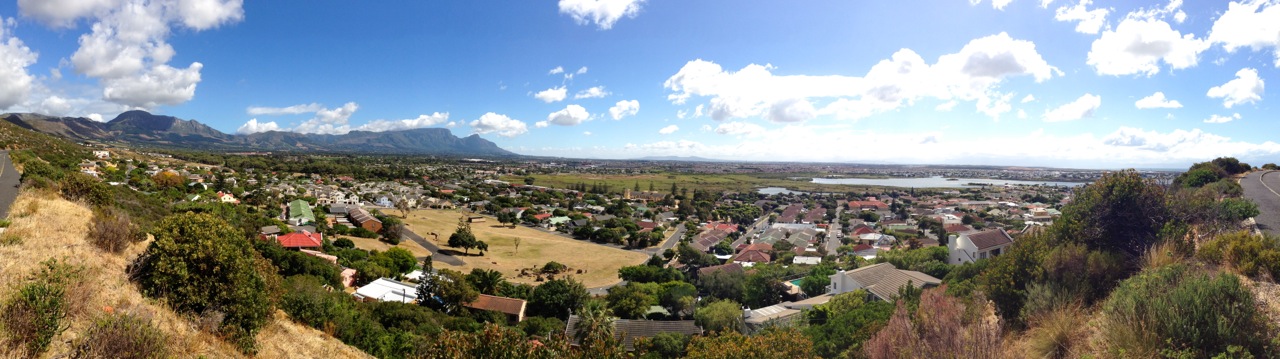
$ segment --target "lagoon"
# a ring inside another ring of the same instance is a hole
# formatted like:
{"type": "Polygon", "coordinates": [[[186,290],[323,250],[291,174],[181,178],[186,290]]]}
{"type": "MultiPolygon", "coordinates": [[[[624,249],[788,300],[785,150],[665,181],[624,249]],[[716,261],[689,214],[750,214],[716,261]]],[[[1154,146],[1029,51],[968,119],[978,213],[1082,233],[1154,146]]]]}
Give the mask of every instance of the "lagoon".
{"type": "Polygon", "coordinates": [[[1085,182],[1030,181],[998,179],[957,178],[953,181],[943,177],[938,177],[902,178],[814,178],[812,182],[820,184],[838,184],[879,186],[909,188],[962,188],[981,187],[977,184],[1000,186],[1005,185],[1040,185],[1070,187],[1084,185],[1085,182]]]}

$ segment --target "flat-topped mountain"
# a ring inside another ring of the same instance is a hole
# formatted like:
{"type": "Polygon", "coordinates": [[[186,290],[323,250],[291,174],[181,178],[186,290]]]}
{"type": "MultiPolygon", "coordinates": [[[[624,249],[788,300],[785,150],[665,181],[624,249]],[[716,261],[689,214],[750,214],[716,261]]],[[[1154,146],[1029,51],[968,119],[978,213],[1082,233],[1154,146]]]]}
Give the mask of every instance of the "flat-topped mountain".
{"type": "Polygon", "coordinates": [[[425,128],[382,132],[354,131],[340,135],[309,134],[275,131],[244,135],[226,134],[195,120],[185,120],[170,116],[156,115],[143,111],[126,111],[106,123],[78,117],[58,117],[26,113],[0,115],[6,121],[31,130],[75,140],[89,140],[107,142],[121,142],[134,145],[204,150],[249,151],[308,151],[475,156],[516,156],[516,154],[502,149],[495,144],[476,135],[459,138],[444,128],[425,128]]]}

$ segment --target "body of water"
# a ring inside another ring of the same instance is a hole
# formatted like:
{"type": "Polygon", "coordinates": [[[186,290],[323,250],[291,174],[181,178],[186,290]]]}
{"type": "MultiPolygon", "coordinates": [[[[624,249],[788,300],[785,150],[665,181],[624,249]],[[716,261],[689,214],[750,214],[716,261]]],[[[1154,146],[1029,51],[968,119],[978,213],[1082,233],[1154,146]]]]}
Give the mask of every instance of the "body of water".
{"type": "Polygon", "coordinates": [[[879,178],[875,179],[861,178],[814,178],[812,183],[825,184],[868,185],[907,188],[966,188],[981,186],[974,184],[996,185],[1042,185],[1071,187],[1083,185],[1084,182],[1025,181],[1017,180],[991,179],[958,178],[953,181],[943,177],[920,178],[879,178]]]}
{"type": "Polygon", "coordinates": [[[792,191],[782,187],[766,187],[758,189],[758,193],[767,195],[784,194],[799,194],[805,192],[792,191]]]}

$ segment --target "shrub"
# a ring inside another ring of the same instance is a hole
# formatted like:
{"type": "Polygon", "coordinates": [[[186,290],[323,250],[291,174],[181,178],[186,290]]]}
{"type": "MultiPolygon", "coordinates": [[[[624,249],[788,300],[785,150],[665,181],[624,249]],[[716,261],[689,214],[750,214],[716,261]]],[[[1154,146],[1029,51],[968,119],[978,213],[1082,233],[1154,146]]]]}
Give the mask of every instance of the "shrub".
{"type": "Polygon", "coordinates": [[[257,255],[243,233],[215,215],[204,213],[199,214],[188,212],[171,216],[160,222],[155,231],[155,240],[141,257],[138,267],[138,281],[145,295],[166,300],[176,311],[205,315],[207,311],[224,313],[225,317],[218,324],[218,331],[244,352],[253,352],[255,344],[253,338],[268,319],[273,306],[266,276],[275,276],[273,269],[271,274],[258,271],[257,255]]]}
{"type": "Polygon", "coordinates": [[[353,241],[347,238],[340,238],[333,242],[334,247],[350,249],[356,247],[353,241]]]}
{"type": "Polygon", "coordinates": [[[50,260],[42,263],[43,267],[0,308],[0,327],[5,328],[6,334],[4,342],[6,347],[24,349],[28,357],[35,357],[44,352],[52,342],[52,338],[68,328],[64,320],[70,311],[66,291],[71,282],[79,278],[81,268],[73,267],[55,260],[50,260]]]}
{"type": "Polygon", "coordinates": [[[1280,242],[1273,238],[1253,235],[1245,231],[1221,235],[1204,243],[1196,256],[1211,263],[1225,263],[1241,273],[1251,277],[1265,274],[1273,278],[1280,278],[1280,242]]]}
{"type": "Polygon", "coordinates": [[[552,261],[545,264],[541,270],[542,273],[547,274],[558,274],[563,272],[567,270],[567,266],[557,262],[552,261]]]}
{"type": "Polygon", "coordinates": [[[1232,345],[1247,351],[1256,357],[1274,357],[1275,353],[1267,346],[1268,338],[1272,338],[1264,316],[1258,309],[1252,293],[1235,276],[1226,274],[1211,275],[1187,265],[1175,264],[1142,272],[1122,282],[1103,305],[1102,331],[1104,342],[1114,354],[1122,352],[1127,356],[1148,357],[1156,355],[1158,350],[1167,349],[1197,357],[1208,357],[1227,352],[1232,345]]]}
{"type": "Polygon", "coordinates": [[[59,187],[64,198],[73,201],[82,201],[94,206],[104,206],[110,204],[112,201],[109,188],[97,179],[85,174],[76,172],[68,175],[59,182],[59,187]]]}
{"type": "Polygon", "coordinates": [[[1001,358],[1001,330],[998,324],[990,322],[981,316],[968,316],[965,305],[958,299],[944,295],[945,287],[925,291],[921,297],[919,307],[912,313],[903,302],[899,302],[896,310],[887,325],[866,342],[864,349],[865,355],[871,358],[900,358],[909,357],[932,358],[950,357],[973,358],[1001,358]]]}
{"type": "Polygon", "coordinates": [[[523,321],[519,323],[518,328],[531,337],[541,337],[552,336],[556,334],[564,332],[566,324],[561,320],[557,318],[540,317],[536,316],[532,317],[528,317],[523,321]]]}
{"type": "Polygon", "coordinates": [[[650,338],[637,338],[635,345],[637,353],[642,353],[640,358],[670,359],[681,358],[686,355],[686,348],[693,337],[685,334],[672,332],[662,332],[650,338]]]}
{"type": "Polygon", "coordinates": [[[73,348],[72,358],[116,358],[129,359],[166,358],[170,356],[166,336],[148,321],[133,315],[110,315],[96,320],[73,348]]]}
{"type": "Polygon", "coordinates": [[[1077,305],[1066,305],[1047,311],[1040,315],[1030,318],[1031,326],[1026,333],[1028,356],[1039,358],[1059,358],[1080,357],[1084,355],[1080,351],[1086,348],[1089,331],[1087,323],[1089,317],[1087,313],[1077,305]]]}
{"type": "Polygon", "coordinates": [[[141,233],[132,224],[128,215],[120,211],[108,207],[99,210],[95,213],[90,230],[89,238],[94,245],[105,251],[113,253],[119,253],[132,244],[142,239],[141,233]]]}

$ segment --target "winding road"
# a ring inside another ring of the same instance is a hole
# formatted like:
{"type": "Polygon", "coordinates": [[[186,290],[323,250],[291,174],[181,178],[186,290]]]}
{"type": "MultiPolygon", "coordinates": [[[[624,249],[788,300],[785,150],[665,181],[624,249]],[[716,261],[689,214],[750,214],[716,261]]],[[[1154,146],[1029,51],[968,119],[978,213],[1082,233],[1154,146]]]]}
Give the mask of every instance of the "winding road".
{"type": "Polygon", "coordinates": [[[12,163],[8,151],[0,151],[0,219],[8,217],[11,207],[17,196],[20,182],[20,175],[12,163]]]}
{"type": "MultiPolygon", "coordinates": [[[[433,262],[445,263],[451,265],[458,266],[465,265],[464,261],[457,257],[449,254],[442,253],[439,247],[414,232],[408,228],[404,228],[402,239],[409,239],[419,244],[433,254],[432,257],[433,262]]],[[[422,261],[425,257],[417,259],[422,261]]]]}
{"type": "Polygon", "coordinates": [[[1261,171],[1248,174],[1240,183],[1244,191],[1245,196],[1257,203],[1260,213],[1255,219],[1260,230],[1270,234],[1280,234],[1280,172],[1274,171],[1261,171]]]}

